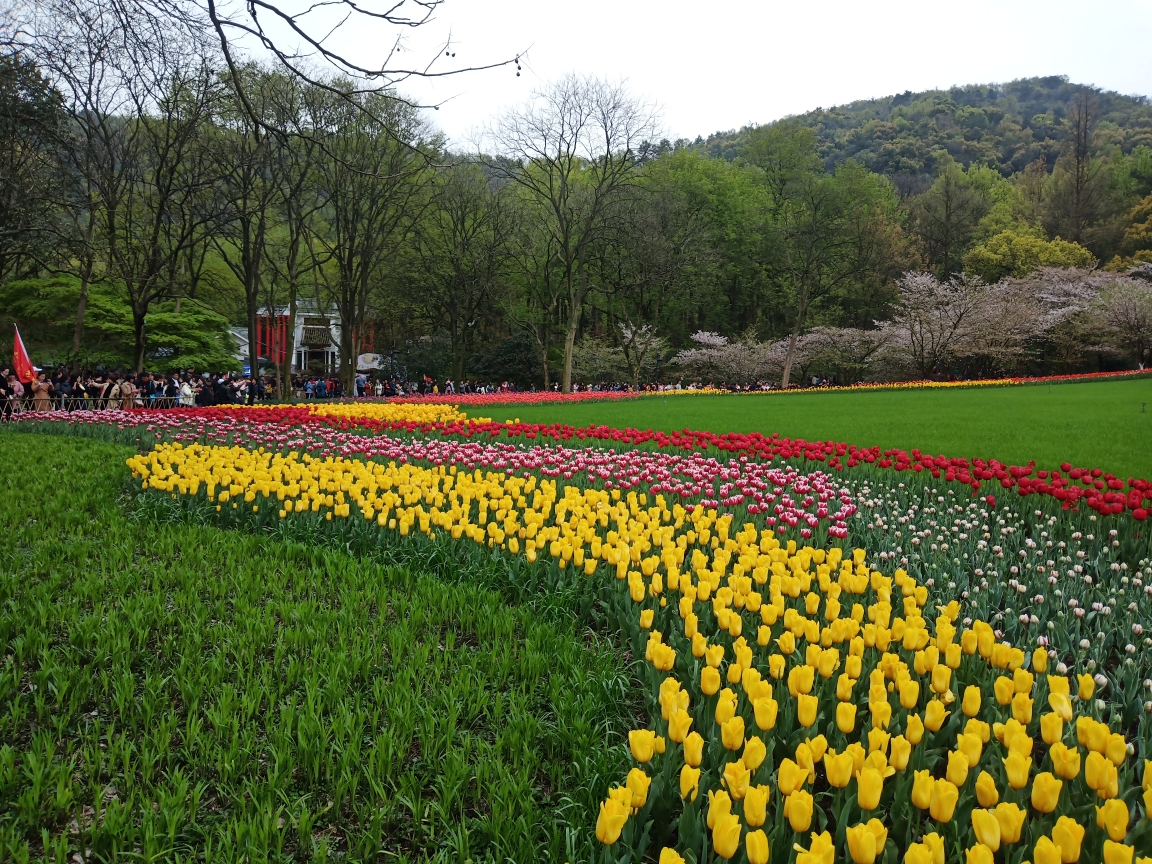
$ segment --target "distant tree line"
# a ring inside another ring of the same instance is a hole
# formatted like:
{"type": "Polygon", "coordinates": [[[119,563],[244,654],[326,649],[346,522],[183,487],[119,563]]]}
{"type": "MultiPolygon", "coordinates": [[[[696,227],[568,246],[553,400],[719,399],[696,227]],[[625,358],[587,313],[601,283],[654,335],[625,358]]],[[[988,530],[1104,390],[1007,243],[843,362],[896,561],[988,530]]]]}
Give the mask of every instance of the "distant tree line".
{"type": "MultiPolygon", "coordinates": [[[[411,375],[515,381],[522,386],[697,376],[720,380],[792,382],[817,373],[842,381],[1111,367],[1149,362],[1152,151],[1138,136],[1119,134],[1106,94],[1061,83],[1064,104],[1047,127],[1044,152],[1025,163],[932,150],[930,174],[902,172],[867,158],[830,158],[826,126],[795,118],[734,134],[717,155],[689,142],[662,142],[653,108],[618,86],[588,77],[565,77],[492,122],[477,152],[455,152],[400,91],[366,88],[352,76],[240,62],[207,29],[145,15],[126,29],[127,6],[84,0],[50,0],[0,59],[0,318],[19,322],[37,362],[148,368],[222,368],[233,363],[227,328],[246,326],[253,370],[269,363],[258,356],[260,309],[328,309],[339,320],[341,374],[351,380],[358,353],[400,354],[411,375]]],[[[291,357],[269,371],[286,387],[291,357]]]]}

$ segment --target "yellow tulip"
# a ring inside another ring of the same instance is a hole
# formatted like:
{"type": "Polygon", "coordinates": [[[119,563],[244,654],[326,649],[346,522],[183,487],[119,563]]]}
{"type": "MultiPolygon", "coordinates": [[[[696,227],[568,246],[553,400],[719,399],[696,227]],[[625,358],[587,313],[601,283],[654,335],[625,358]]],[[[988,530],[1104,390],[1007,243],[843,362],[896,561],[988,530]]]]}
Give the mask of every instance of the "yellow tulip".
{"type": "Polygon", "coordinates": [[[694,768],[686,763],[682,768],[679,776],[680,788],[680,794],[682,799],[695,800],[699,791],[700,769],[694,768]]]}
{"type": "Polygon", "coordinates": [[[806,850],[794,843],[794,848],[798,853],[795,864],[833,864],[835,854],[835,850],[830,833],[826,831],[818,835],[814,833],[811,836],[811,846],[806,850]]]}
{"type": "Polygon", "coordinates": [[[918,703],[920,686],[918,682],[911,680],[907,680],[900,684],[899,688],[899,692],[901,704],[904,709],[909,710],[914,709],[918,703]]]}
{"type": "Polygon", "coordinates": [[[813,810],[813,799],[810,793],[802,789],[798,789],[785,798],[783,812],[793,830],[798,833],[806,831],[810,828],[813,810]]]}
{"type": "Polygon", "coordinates": [[[668,847],[664,847],[661,851],[658,864],[686,864],[685,859],[674,850],[668,847]]]}
{"type": "Polygon", "coordinates": [[[901,771],[905,770],[910,758],[912,746],[910,742],[903,736],[897,736],[892,738],[890,746],[891,748],[889,762],[897,771],[901,771]]]}
{"type": "Polygon", "coordinates": [[[922,739],[924,731],[924,725],[919,715],[909,715],[904,735],[913,746],[919,744],[922,739]]]}
{"type": "Polygon", "coordinates": [[[669,719],[669,731],[668,736],[674,743],[683,743],[688,733],[693,722],[692,716],[678,707],[669,719]]]}
{"type": "Polygon", "coordinates": [[[965,732],[957,736],[957,750],[965,755],[968,760],[968,764],[970,768],[975,767],[979,762],[981,757],[983,745],[982,739],[977,735],[965,732]]]}
{"type": "Polygon", "coordinates": [[[993,852],[999,850],[1001,837],[1000,824],[993,812],[986,809],[974,809],[971,814],[973,831],[979,843],[987,847],[993,852]]]}
{"type": "Polygon", "coordinates": [[[1097,825],[1105,829],[1112,840],[1118,842],[1122,841],[1127,834],[1130,816],[1127,805],[1117,797],[1105,802],[1104,807],[1097,807],[1097,825]]]}
{"type": "Polygon", "coordinates": [[[874,767],[865,767],[857,776],[857,802],[862,809],[873,810],[878,806],[883,788],[883,774],[874,767]]]}
{"type": "Polygon", "coordinates": [[[785,758],[781,763],[777,772],[777,782],[782,796],[788,796],[794,791],[802,787],[807,780],[808,772],[791,759],[785,758]]]}
{"type": "Polygon", "coordinates": [[[1030,694],[1034,685],[1034,677],[1032,673],[1022,668],[1019,668],[1014,671],[1013,682],[1016,694],[1030,694]]]}
{"type": "Polygon", "coordinates": [[[739,716],[735,716],[724,723],[721,727],[721,735],[723,746],[729,750],[740,750],[744,744],[745,723],[743,717],[739,716]]]}
{"type": "Polygon", "coordinates": [[[727,763],[723,774],[723,781],[732,799],[739,801],[745,797],[750,783],[750,772],[742,761],[727,763]]]}
{"type": "Polygon", "coordinates": [[[911,793],[911,802],[918,808],[922,810],[930,808],[935,782],[929,770],[920,770],[915,772],[913,786],[911,793]]]}
{"type": "Polygon", "coordinates": [[[944,844],[943,838],[936,832],[927,833],[923,838],[923,843],[931,850],[933,864],[944,864],[945,859],[944,844]]]}
{"type": "Polygon", "coordinates": [[[721,817],[731,812],[731,799],[727,792],[723,790],[717,791],[709,791],[708,795],[709,801],[709,805],[707,815],[707,825],[709,829],[713,829],[721,817]]]}
{"type": "Polygon", "coordinates": [[[942,702],[933,699],[926,707],[924,719],[924,726],[934,733],[938,731],[950,712],[946,711],[942,702]]]}
{"type": "Polygon", "coordinates": [[[1048,655],[1044,648],[1036,648],[1032,656],[1032,664],[1034,671],[1038,674],[1043,674],[1047,671],[1048,661],[1048,655]]]}
{"type": "Polygon", "coordinates": [[[1016,693],[1011,702],[1013,717],[1018,722],[1025,726],[1031,723],[1033,710],[1034,700],[1022,693],[1016,693]]]}
{"type": "Polygon", "coordinates": [[[830,785],[839,788],[845,788],[851,780],[854,768],[854,760],[852,754],[846,752],[837,754],[831,751],[825,756],[824,762],[827,778],[830,785]]]}
{"type": "Polygon", "coordinates": [[[1095,690],[1095,682],[1093,677],[1090,673],[1077,674],[1078,688],[1078,695],[1081,701],[1087,701],[1091,699],[1095,690]]]}
{"type": "Polygon", "coordinates": [[[993,851],[984,845],[979,844],[966,850],[965,864],[994,864],[994,860],[993,851]]]}
{"type": "Polygon", "coordinates": [[[702,671],[701,676],[701,691],[707,696],[711,696],[718,692],[721,685],[721,681],[719,673],[716,669],[710,666],[706,666],[702,671]]]}
{"type": "Polygon", "coordinates": [[[1053,745],[1061,740],[1063,733],[1063,721],[1059,714],[1055,713],[1049,713],[1041,716],[1041,736],[1045,743],[1049,745],[1053,745]]]}
{"type": "Polygon", "coordinates": [[[1099,752],[1093,751],[1088,754],[1085,765],[1085,780],[1090,789],[1097,791],[1106,791],[1110,785],[1111,775],[1116,773],[1115,766],[1099,752]]]}
{"type": "Polygon", "coordinates": [[[1057,805],[1063,784],[1063,782],[1057,779],[1050,772],[1044,772],[1036,776],[1032,786],[1031,799],[1032,806],[1041,813],[1050,813],[1054,811],[1057,805]]]}
{"type": "Polygon", "coordinates": [[[769,696],[757,698],[753,703],[755,714],[755,721],[758,728],[762,730],[766,730],[774,728],[777,718],[779,705],[776,700],[769,696]]]}
{"type": "Polygon", "coordinates": [[[722,725],[735,716],[736,710],[736,699],[734,695],[730,698],[726,698],[724,694],[729,694],[732,692],[726,688],[724,691],[721,691],[721,696],[718,700],[713,714],[718,725],[722,725]]]}
{"type": "Polygon", "coordinates": [[[818,700],[816,696],[802,694],[797,697],[797,706],[798,718],[801,725],[805,727],[810,727],[815,723],[818,706],[818,700]]]}
{"type": "Polygon", "coordinates": [[[930,814],[937,822],[948,823],[952,818],[959,795],[958,788],[952,783],[945,779],[937,779],[934,783],[930,805],[930,814]]]}
{"type": "Polygon", "coordinates": [[[770,675],[774,678],[778,680],[783,676],[786,664],[785,657],[780,654],[772,654],[769,658],[769,665],[770,675]]]}
{"type": "Polygon", "coordinates": [[[764,785],[750,786],[743,804],[743,814],[746,822],[753,827],[758,827],[763,824],[766,818],[766,808],[770,793],[770,787],[764,785]]]}
{"type": "Polygon", "coordinates": [[[1104,857],[1104,864],[1131,864],[1134,853],[1134,848],[1109,840],[1105,840],[1103,849],[1104,857]]]}
{"type": "Polygon", "coordinates": [[[850,701],[853,698],[852,693],[856,680],[846,673],[842,673],[837,679],[836,695],[838,700],[842,702],[850,701]]]}
{"type": "Polygon", "coordinates": [[[1063,864],[1073,864],[1079,860],[1081,852],[1081,846],[1085,831],[1084,827],[1070,817],[1060,816],[1052,830],[1052,841],[1061,849],[1061,857],[1063,864]]]}
{"type": "Polygon", "coordinates": [[[595,830],[598,841],[606,845],[612,845],[618,840],[630,813],[629,808],[622,803],[613,799],[608,799],[601,804],[595,830]]]}
{"type": "Polygon", "coordinates": [[[828,742],[825,736],[821,734],[814,738],[806,739],[806,743],[811,752],[814,763],[820,762],[823,758],[828,749],[828,742]]]}
{"type": "Polygon", "coordinates": [[[851,733],[855,727],[856,705],[850,702],[840,702],[837,707],[836,718],[837,728],[842,732],[846,734],[851,733]]]}
{"type": "Polygon", "coordinates": [[[1035,864],[1062,864],[1060,849],[1048,836],[1041,836],[1034,848],[1034,858],[1035,864]]]}
{"type": "Polygon", "coordinates": [[[946,773],[947,779],[957,787],[962,786],[967,778],[969,767],[969,760],[967,755],[961,751],[950,751],[948,754],[948,761],[946,773]]]}
{"type": "Polygon", "coordinates": [[[854,826],[849,826],[846,830],[847,843],[852,860],[857,864],[873,864],[883,849],[887,839],[887,829],[878,819],[871,819],[867,823],[854,826]]]}
{"type": "Polygon", "coordinates": [[[704,741],[702,737],[696,732],[691,732],[686,738],[683,745],[685,762],[689,765],[695,768],[699,766],[702,760],[702,756],[704,741]]]}
{"type": "Polygon", "coordinates": [[[1005,767],[1009,786],[1016,791],[1027,786],[1031,768],[1032,761],[1030,757],[1026,757],[1015,751],[1010,751],[1008,757],[1002,760],[1005,767]]]}
{"type": "Polygon", "coordinates": [[[968,717],[973,718],[977,716],[980,710],[981,704],[981,692],[978,686],[970,685],[965,688],[962,704],[963,713],[968,717]]]}
{"type": "Polygon", "coordinates": [[[743,764],[747,767],[750,772],[755,772],[763,762],[766,756],[766,748],[762,740],[758,737],[752,736],[747,739],[742,757],[743,764]]]}
{"type": "Polygon", "coordinates": [[[655,751],[655,733],[650,730],[631,730],[629,734],[629,742],[632,755],[637,762],[646,763],[652,759],[655,751]]]}
{"type": "Polygon", "coordinates": [[[1127,743],[1121,733],[1114,733],[1109,736],[1107,745],[1104,751],[1104,755],[1117,767],[1121,766],[1127,757],[1127,743]]]}
{"type": "Polygon", "coordinates": [[[717,854],[726,859],[731,859],[739,849],[742,828],[739,817],[735,814],[727,813],[717,819],[712,831],[712,844],[717,854]]]}
{"type": "Polygon", "coordinates": [[[652,627],[655,611],[651,609],[646,609],[641,612],[639,622],[641,628],[646,630],[652,627]]]}
{"type": "Polygon", "coordinates": [[[1058,741],[1052,745],[1049,751],[1056,775],[1064,779],[1075,779],[1080,771],[1080,754],[1078,749],[1074,747],[1070,748],[1058,741]]]}
{"type": "Polygon", "coordinates": [[[632,794],[632,809],[642,808],[646,803],[651,779],[645,772],[638,768],[633,768],[626,777],[626,787],[632,794]]]}
{"type": "Polygon", "coordinates": [[[932,690],[938,694],[943,694],[949,691],[952,670],[945,665],[937,665],[932,669],[931,682],[932,690]]]}
{"type": "Polygon", "coordinates": [[[770,849],[767,837],[763,830],[758,830],[748,833],[745,843],[747,857],[750,864],[768,864],[770,855],[770,849]]]}
{"type": "Polygon", "coordinates": [[[1006,705],[1010,704],[1015,693],[1015,688],[1013,680],[1007,677],[1001,676],[996,679],[994,683],[994,692],[997,702],[1001,705],[1006,705]]]}
{"type": "Polygon", "coordinates": [[[935,864],[932,853],[927,845],[920,843],[911,843],[906,850],[903,864],[935,864]]]}
{"type": "Polygon", "coordinates": [[[1002,844],[1013,844],[1020,841],[1022,828],[1027,812],[1014,803],[1001,803],[994,809],[994,814],[1000,826],[1000,836],[1002,844]]]}
{"type": "Polygon", "coordinates": [[[982,770],[977,779],[975,786],[977,798],[981,807],[988,808],[994,807],[999,802],[999,793],[994,779],[990,773],[982,770]]]}
{"type": "Polygon", "coordinates": [[[1063,693],[1049,692],[1048,703],[1054,713],[1064,722],[1070,722],[1073,715],[1071,699],[1068,694],[1063,693]]]}

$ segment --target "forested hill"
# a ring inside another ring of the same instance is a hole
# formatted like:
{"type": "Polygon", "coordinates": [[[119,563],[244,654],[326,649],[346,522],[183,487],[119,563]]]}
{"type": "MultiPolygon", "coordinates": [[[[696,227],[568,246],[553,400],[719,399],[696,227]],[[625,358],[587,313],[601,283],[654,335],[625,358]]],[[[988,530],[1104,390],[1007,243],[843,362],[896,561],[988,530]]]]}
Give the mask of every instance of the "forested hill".
{"type": "MultiPolygon", "coordinates": [[[[1067,136],[1062,124],[1072,99],[1086,87],[1069,81],[1065,75],[1015,80],[1006,84],[970,85],[859,101],[827,109],[822,108],[791,118],[816,130],[821,152],[829,168],[851,157],[873,171],[893,177],[921,178],[932,176],[944,152],[966,167],[973,163],[995,167],[1007,178],[1043,155],[1050,170],[1067,136]]],[[[1096,96],[1094,145],[1098,148],[1118,145],[1125,154],[1141,144],[1152,147],[1152,104],[1146,96],[1130,96],[1088,87],[1096,96]]],[[[698,143],[711,155],[731,159],[739,154],[749,127],[737,131],[717,133],[698,143]]]]}

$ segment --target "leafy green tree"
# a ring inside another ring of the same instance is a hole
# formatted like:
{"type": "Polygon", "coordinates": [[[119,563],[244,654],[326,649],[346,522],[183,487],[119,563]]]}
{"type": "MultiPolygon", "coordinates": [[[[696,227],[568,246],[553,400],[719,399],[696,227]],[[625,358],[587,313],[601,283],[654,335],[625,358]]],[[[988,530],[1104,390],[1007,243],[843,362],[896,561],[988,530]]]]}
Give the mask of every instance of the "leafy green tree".
{"type": "MultiPolygon", "coordinates": [[[[74,317],[81,291],[80,279],[69,275],[44,279],[17,280],[0,285],[0,320],[8,329],[13,322],[19,325],[33,361],[39,365],[55,366],[73,360],[90,368],[99,365],[116,369],[134,369],[137,364],[133,310],[118,287],[102,281],[91,285],[85,310],[83,338],[78,358],[73,352],[74,317]]],[[[155,304],[148,314],[143,366],[150,371],[165,372],[191,368],[216,371],[238,368],[228,321],[222,316],[196,303],[185,303],[179,313],[171,300],[155,304]]]]}
{"type": "Polygon", "coordinates": [[[931,188],[912,203],[912,227],[922,244],[927,264],[932,271],[945,280],[962,269],[963,257],[975,236],[980,223],[989,210],[990,204],[983,188],[975,183],[959,164],[950,159],[944,159],[931,188]]]}
{"type": "Polygon", "coordinates": [[[785,292],[792,312],[788,346],[783,365],[782,386],[788,386],[799,339],[813,308],[836,294],[848,295],[883,271],[896,232],[891,231],[896,201],[891,184],[854,163],[845,163],[833,174],[826,173],[815,149],[815,134],[799,124],[775,124],[751,139],[746,159],[761,169],[767,192],[766,224],[771,250],[774,254],[770,266],[778,283],[785,292]]]}
{"type": "Polygon", "coordinates": [[[1097,262],[1090,251],[1079,244],[1057,238],[1048,241],[1040,229],[1021,226],[1002,231],[967,253],[964,259],[965,271],[978,275],[986,283],[996,282],[1005,277],[1024,277],[1042,267],[1093,267],[1097,262]]]}

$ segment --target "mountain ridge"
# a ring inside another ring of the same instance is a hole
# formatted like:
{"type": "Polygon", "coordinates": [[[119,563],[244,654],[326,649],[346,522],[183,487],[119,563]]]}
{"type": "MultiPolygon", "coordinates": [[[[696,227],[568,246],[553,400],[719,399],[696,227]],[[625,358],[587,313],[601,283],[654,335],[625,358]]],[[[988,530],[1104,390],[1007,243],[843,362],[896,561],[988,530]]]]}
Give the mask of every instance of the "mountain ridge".
{"type": "Polygon", "coordinates": [[[750,125],[696,139],[692,145],[712,156],[732,160],[739,156],[748,133],[763,126],[793,122],[813,128],[818,137],[820,154],[830,169],[850,157],[877,173],[906,180],[905,185],[918,185],[933,176],[945,155],[967,167],[974,163],[994,167],[1005,177],[1023,171],[1028,164],[1042,158],[1050,171],[1065,142],[1064,121],[1071,101],[1087,90],[1095,113],[1094,145],[1098,149],[1116,148],[1127,154],[1140,145],[1152,147],[1152,103],[1147,96],[1123,94],[1073,82],[1063,75],[1017,79],[1003,84],[972,84],[858,100],[828,109],[820,108],[765,124],[750,125]]]}

